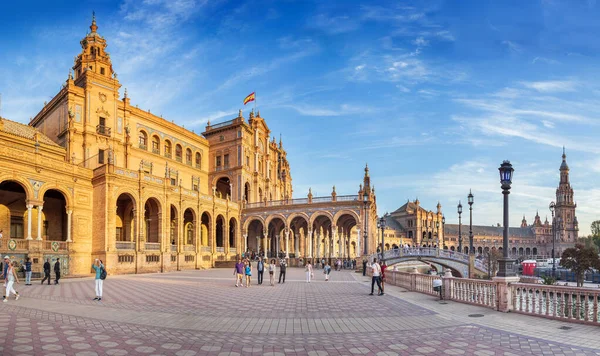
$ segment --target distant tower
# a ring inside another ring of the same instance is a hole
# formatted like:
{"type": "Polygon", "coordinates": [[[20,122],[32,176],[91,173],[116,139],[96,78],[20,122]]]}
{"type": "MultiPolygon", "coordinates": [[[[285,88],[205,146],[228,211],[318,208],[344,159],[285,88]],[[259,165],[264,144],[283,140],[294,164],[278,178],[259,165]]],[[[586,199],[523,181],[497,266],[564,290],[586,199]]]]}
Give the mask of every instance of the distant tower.
{"type": "Polygon", "coordinates": [[[556,242],[575,242],[578,237],[578,225],[575,213],[576,205],[574,201],[574,193],[569,181],[569,168],[566,161],[566,155],[564,147],[563,148],[562,163],[560,167],[560,182],[556,192],[556,229],[557,233],[556,238],[556,242]]]}
{"type": "Polygon", "coordinates": [[[526,228],[528,225],[524,214],[521,225],[521,228],[526,228]]]}

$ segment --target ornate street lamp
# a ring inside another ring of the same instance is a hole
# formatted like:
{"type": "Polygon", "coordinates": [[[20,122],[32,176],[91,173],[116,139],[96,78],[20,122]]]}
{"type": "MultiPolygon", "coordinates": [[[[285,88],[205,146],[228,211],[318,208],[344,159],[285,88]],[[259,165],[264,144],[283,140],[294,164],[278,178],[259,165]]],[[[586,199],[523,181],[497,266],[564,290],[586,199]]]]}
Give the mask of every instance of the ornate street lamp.
{"type": "Polygon", "coordinates": [[[462,233],[461,228],[462,222],[461,224],[462,205],[460,201],[457,207],[457,211],[459,216],[459,237],[458,242],[459,240],[458,252],[462,253],[463,252],[462,247],[462,233]]]}
{"type": "Polygon", "coordinates": [[[440,223],[438,219],[436,222],[436,228],[437,232],[436,237],[436,245],[437,249],[440,249],[439,242],[439,229],[440,223]]]}
{"type": "Polygon", "coordinates": [[[364,238],[363,255],[368,256],[368,250],[367,246],[368,232],[367,233],[368,227],[367,206],[369,201],[369,197],[366,186],[363,195],[363,199],[365,215],[365,221],[364,238]]]}
{"type": "Polygon", "coordinates": [[[512,178],[514,170],[509,160],[504,160],[499,169],[501,186],[504,197],[504,201],[503,208],[504,212],[503,217],[504,222],[503,241],[503,258],[499,260],[499,270],[497,276],[500,277],[511,277],[516,276],[514,269],[513,260],[509,259],[508,250],[509,248],[508,244],[509,236],[509,204],[508,195],[509,197],[512,182],[512,178]]]}
{"type": "Polygon", "coordinates": [[[556,276],[555,255],[555,220],[554,215],[555,209],[555,205],[554,201],[552,201],[549,206],[552,216],[552,251],[551,256],[553,261],[552,262],[552,277],[555,278],[556,276]]]}
{"type": "Polygon", "coordinates": [[[381,228],[381,249],[380,262],[383,261],[384,251],[385,251],[384,246],[385,246],[384,241],[384,232],[386,224],[385,220],[385,216],[383,216],[378,220],[378,224],[377,225],[380,230],[381,228]]]}
{"type": "Polygon", "coordinates": [[[468,196],[468,203],[470,207],[469,209],[470,211],[470,215],[469,236],[469,251],[470,255],[475,253],[473,243],[472,221],[472,208],[474,201],[474,197],[470,189],[470,192],[468,196]]]}
{"type": "Polygon", "coordinates": [[[443,216],[442,219],[442,230],[443,234],[442,235],[442,239],[443,249],[446,249],[445,238],[445,216],[443,216]]]}

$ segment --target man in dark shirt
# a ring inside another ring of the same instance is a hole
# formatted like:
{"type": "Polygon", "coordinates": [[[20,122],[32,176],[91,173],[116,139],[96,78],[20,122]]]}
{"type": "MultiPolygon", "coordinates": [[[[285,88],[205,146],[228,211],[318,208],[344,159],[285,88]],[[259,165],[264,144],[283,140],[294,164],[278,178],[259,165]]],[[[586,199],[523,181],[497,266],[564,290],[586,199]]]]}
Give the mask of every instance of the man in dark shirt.
{"type": "Polygon", "coordinates": [[[265,267],[264,264],[263,259],[260,259],[260,257],[257,263],[258,279],[258,283],[259,285],[262,284],[263,280],[263,276],[265,267]]]}
{"type": "Polygon", "coordinates": [[[54,263],[55,281],[55,285],[57,285],[59,284],[60,274],[60,265],[59,258],[57,258],[56,261],[55,265],[54,263]]]}
{"type": "Polygon", "coordinates": [[[234,274],[236,277],[236,282],[235,286],[238,287],[238,284],[241,284],[242,288],[244,286],[243,282],[244,272],[244,264],[240,258],[238,258],[237,262],[234,269],[234,274]]]}
{"type": "Polygon", "coordinates": [[[43,267],[45,277],[44,278],[41,282],[42,286],[44,282],[44,281],[48,280],[48,285],[50,285],[51,275],[50,276],[51,270],[51,268],[50,259],[47,259],[43,267]]]}
{"type": "Polygon", "coordinates": [[[287,267],[285,259],[281,259],[283,260],[280,260],[280,265],[279,282],[277,283],[282,283],[282,275],[283,277],[283,283],[285,283],[286,267],[287,267]]]}
{"type": "Polygon", "coordinates": [[[363,260],[363,276],[367,276],[366,275],[367,261],[365,260],[363,260]]]}

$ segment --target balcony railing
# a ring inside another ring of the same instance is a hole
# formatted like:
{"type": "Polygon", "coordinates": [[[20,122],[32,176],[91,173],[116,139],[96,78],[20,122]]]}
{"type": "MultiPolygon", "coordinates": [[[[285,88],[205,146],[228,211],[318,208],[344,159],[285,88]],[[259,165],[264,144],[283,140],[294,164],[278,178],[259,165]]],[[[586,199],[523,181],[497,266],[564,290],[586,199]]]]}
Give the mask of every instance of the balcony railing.
{"type": "Polygon", "coordinates": [[[152,151],[153,154],[155,154],[159,155],[160,153],[160,149],[156,148],[153,148],[152,151]]]}
{"type": "Polygon", "coordinates": [[[177,252],[177,246],[175,245],[171,245],[170,250],[172,252],[177,252]]]}
{"type": "Polygon", "coordinates": [[[160,250],[160,243],[146,242],[145,245],[145,249],[148,250],[157,251],[155,250],[160,250]]]}
{"type": "Polygon", "coordinates": [[[44,249],[46,250],[59,251],[66,251],[68,246],[67,242],[59,241],[44,241],[44,249]]]}
{"type": "Polygon", "coordinates": [[[147,150],[147,145],[145,144],[140,143],[138,146],[139,148],[143,150],[147,150]]]}
{"type": "Polygon", "coordinates": [[[129,241],[117,241],[116,244],[116,248],[119,250],[131,250],[135,249],[135,242],[129,241]]]}
{"type": "Polygon", "coordinates": [[[183,248],[184,251],[189,252],[194,252],[195,250],[195,246],[193,245],[184,245],[183,248]]]}
{"type": "Polygon", "coordinates": [[[224,247],[216,247],[216,252],[220,253],[224,253],[224,247]]]}
{"type": "Polygon", "coordinates": [[[166,158],[170,158],[168,159],[172,158],[172,156],[171,152],[169,152],[165,151],[164,156],[166,158]]]}
{"type": "Polygon", "coordinates": [[[235,248],[229,248],[229,253],[231,254],[235,254],[237,253],[237,249],[235,248]]]}
{"type": "Polygon", "coordinates": [[[100,135],[107,136],[111,137],[111,128],[104,125],[97,125],[96,128],[96,133],[100,135]]]}
{"type": "Polygon", "coordinates": [[[202,246],[201,248],[201,252],[206,253],[211,253],[211,247],[209,246],[202,246]]]}

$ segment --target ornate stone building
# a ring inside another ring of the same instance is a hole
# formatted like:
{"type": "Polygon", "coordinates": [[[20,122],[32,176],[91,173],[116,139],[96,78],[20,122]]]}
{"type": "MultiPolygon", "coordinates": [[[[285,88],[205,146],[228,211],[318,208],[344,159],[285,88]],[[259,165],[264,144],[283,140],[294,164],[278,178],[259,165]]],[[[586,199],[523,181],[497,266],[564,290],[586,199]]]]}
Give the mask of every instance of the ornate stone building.
{"type": "MultiPolygon", "coordinates": [[[[251,112],[247,120],[240,112],[236,118],[219,124],[208,123],[202,136],[131,104],[125,88],[123,98],[119,94],[121,85],[113,68],[106,41],[100,34],[94,17],[88,34],[81,41],[81,53],[76,56],[73,68],[62,88],[26,126],[0,117],[0,229],[4,233],[0,243],[0,251],[22,261],[26,255],[33,258],[35,272],[39,273],[46,258],[61,258],[64,274],[88,274],[94,257],[103,259],[110,273],[135,273],[210,267],[217,261],[228,261],[249,248],[247,220],[242,221],[242,211],[251,213],[261,206],[277,206],[294,201],[289,161],[281,139],[277,144],[260,113],[251,112]]],[[[360,199],[349,205],[364,207],[372,218],[376,216],[374,190],[368,185],[364,191],[369,204],[360,199]]],[[[331,216],[339,203],[322,200],[319,208],[331,216]]],[[[353,228],[345,217],[336,221],[346,234],[353,228]]],[[[353,217],[361,227],[360,210],[353,217]]],[[[263,231],[273,231],[267,225],[263,231]]]]}
{"type": "MultiPolygon", "coordinates": [[[[417,198],[414,202],[408,202],[387,217],[387,224],[386,235],[400,237],[402,244],[407,244],[411,246],[434,247],[438,245],[445,249],[458,250],[459,246],[459,224],[443,224],[441,206],[438,202],[436,212],[426,210],[421,207],[417,198]]],[[[556,190],[555,227],[556,236],[555,245],[556,255],[559,256],[563,250],[574,245],[578,238],[578,224],[575,212],[576,208],[573,191],[569,179],[569,168],[566,161],[566,155],[563,149],[562,162],[560,168],[560,182],[556,190]]],[[[537,212],[533,224],[529,225],[524,215],[520,227],[509,227],[509,243],[511,247],[511,254],[515,256],[550,256],[552,251],[552,222],[548,220],[548,216],[543,223],[537,212]]],[[[502,249],[503,229],[499,224],[495,226],[473,225],[474,247],[478,255],[493,249],[502,249]]],[[[464,214],[461,230],[462,240],[462,252],[468,253],[469,241],[469,234],[468,215],[464,214]]],[[[395,247],[392,245],[385,248],[395,247]]]]}

